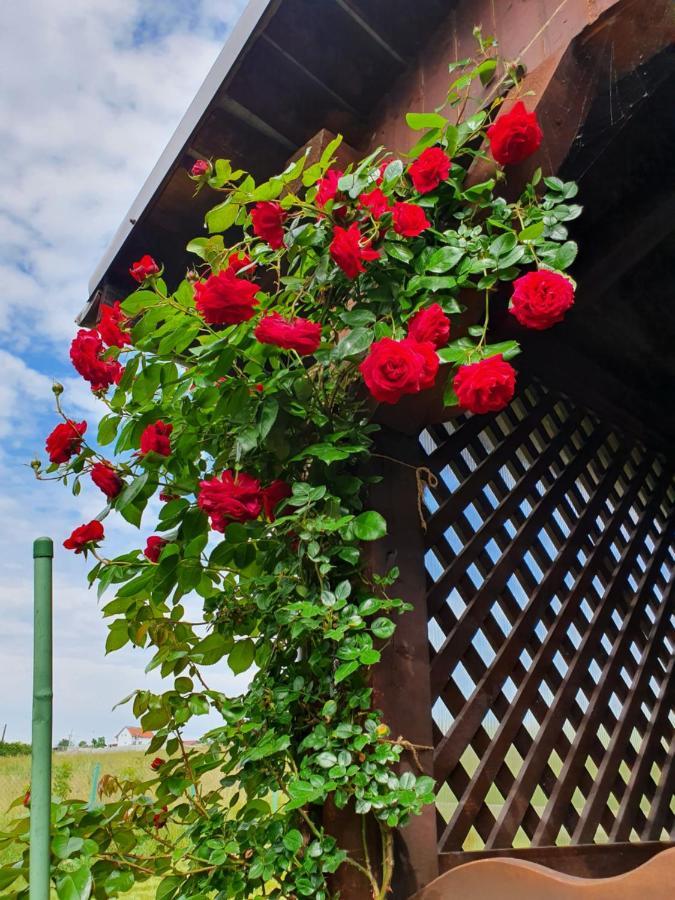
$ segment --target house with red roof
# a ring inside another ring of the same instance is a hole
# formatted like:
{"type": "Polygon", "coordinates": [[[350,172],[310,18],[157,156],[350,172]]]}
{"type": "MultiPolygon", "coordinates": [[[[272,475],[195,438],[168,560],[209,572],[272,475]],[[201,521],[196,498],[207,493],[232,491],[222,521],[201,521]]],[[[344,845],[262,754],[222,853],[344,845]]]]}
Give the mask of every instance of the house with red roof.
{"type": "Polygon", "coordinates": [[[135,747],[140,749],[144,749],[148,747],[155,733],[151,731],[144,731],[142,728],[133,726],[125,726],[113,739],[113,746],[126,747],[135,747]]]}

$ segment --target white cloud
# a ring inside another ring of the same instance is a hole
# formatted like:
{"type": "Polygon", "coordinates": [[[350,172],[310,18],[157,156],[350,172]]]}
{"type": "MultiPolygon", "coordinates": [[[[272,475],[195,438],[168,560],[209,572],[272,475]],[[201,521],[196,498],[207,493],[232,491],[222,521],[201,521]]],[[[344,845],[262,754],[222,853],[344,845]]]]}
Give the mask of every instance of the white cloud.
{"type": "MultiPolygon", "coordinates": [[[[88,278],[221,48],[225,35],[245,5],[243,0],[118,0],[114,4],[104,0],[28,0],[5,5],[0,40],[3,88],[0,94],[0,139],[3,149],[3,188],[0,204],[0,555],[3,562],[0,571],[0,681],[13,689],[0,692],[0,724],[8,723],[8,738],[29,738],[32,595],[32,539],[45,532],[55,538],[55,729],[58,737],[72,730],[79,737],[114,733],[130,716],[124,709],[111,716],[110,706],[143,682],[147,654],[129,651],[104,657],[105,628],[95,594],[86,591],[86,562],[60,549],[60,543],[74,526],[93,517],[101,508],[100,494],[88,484],[77,499],[60,485],[37,483],[25,463],[44,448],[44,438],[56,422],[51,387],[54,377],[64,384],[68,414],[87,418],[91,434],[104,410],[71,368],[67,350],[75,328],[73,321],[86,299],[88,278]]],[[[105,526],[112,553],[142,543],[135,531],[109,517],[105,526]]],[[[217,687],[233,688],[233,676],[223,673],[213,679],[217,687]]]]}

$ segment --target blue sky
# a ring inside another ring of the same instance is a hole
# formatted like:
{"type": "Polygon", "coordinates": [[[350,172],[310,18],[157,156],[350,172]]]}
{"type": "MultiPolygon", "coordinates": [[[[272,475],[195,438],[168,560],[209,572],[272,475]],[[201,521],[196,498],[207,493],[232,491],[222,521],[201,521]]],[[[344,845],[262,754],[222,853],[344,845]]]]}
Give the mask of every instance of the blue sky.
{"type": "MultiPolygon", "coordinates": [[[[109,738],[131,719],[125,709],[111,711],[114,704],[137,686],[158,686],[142,674],[147,659],[141,651],[123,651],[104,657],[105,628],[95,596],[86,589],[87,564],[59,546],[74,526],[88,520],[100,510],[100,493],[93,487],[74,499],[61,485],[37,483],[26,464],[37,454],[44,456],[44,438],[56,422],[51,385],[54,378],[66,385],[65,402],[73,417],[88,419],[90,433],[104,411],[72,368],[67,353],[75,328],[73,321],[86,299],[88,277],[205,76],[246,0],[70,0],[62,5],[49,0],[28,0],[5,8],[0,43],[3,73],[0,95],[0,144],[3,148],[3,187],[0,196],[0,529],[0,728],[7,722],[7,740],[30,738],[32,635],[32,540],[45,532],[56,542],[54,630],[55,739],[71,734],[79,740],[102,734],[109,738]]],[[[140,544],[133,528],[106,520],[107,546],[114,551],[140,544]]],[[[234,678],[226,670],[211,677],[220,689],[234,689],[234,678]]]]}

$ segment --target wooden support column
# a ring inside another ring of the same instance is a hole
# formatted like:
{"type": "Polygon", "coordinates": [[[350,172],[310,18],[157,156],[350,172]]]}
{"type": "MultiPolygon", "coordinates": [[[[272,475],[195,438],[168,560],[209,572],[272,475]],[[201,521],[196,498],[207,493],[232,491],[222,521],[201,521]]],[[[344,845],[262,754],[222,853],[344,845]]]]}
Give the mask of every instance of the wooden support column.
{"type": "MultiPolygon", "coordinates": [[[[381,661],[372,673],[374,707],[381,709],[394,737],[401,737],[413,744],[428,747],[433,746],[426,602],[426,572],[424,562],[424,536],[420,517],[421,503],[418,492],[417,466],[422,465],[417,436],[406,436],[385,428],[379,433],[373,467],[382,480],[372,488],[370,504],[384,516],[388,524],[388,536],[372,545],[369,554],[369,565],[374,572],[383,573],[395,565],[400,569],[400,578],[392,588],[392,595],[399,596],[413,605],[413,609],[399,617],[394,635],[383,651],[381,661]]],[[[395,850],[396,863],[393,898],[407,898],[438,875],[436,810],[431,804],[396,835],[395,850]]],[[[425,774],[433,775],[433,751],[421,749],[417,754],[425,774]]],[[[421,774],[411,752],[405,751],[402,758],[401,770],[421,774]]]]}
{"type": "MultiPolygon", "coordinates": [[[[381,661],[372,671],[373,705],[381,711],[393,738],[401,737],[414,745],[431,748],[433,743],[426,605],[426,577],[424,561],[424,537],[421,523],[416,467],[422,464],[417,437],[402,434],[384,427],[378,435],[370,472],[382,480],[371,488],[369,507],[378,510],[388,521],[387,537],[365,546],[366,562],[371,571],[382,574],[397,565],[401,575],[391,590],[391,596],[400,596],[413,606],[412,610],[398,617],[395,634],[383,648],[381,661]]],[[[391,900],[405,900],[439,875],[435,807],[431,805],[395,834],[395,866],[391,900]]],[[[325,826],[357,860],[362,861],[361,819],[350,809],[336,810],[328,805],[324,812],[325,826]]],[[[333,880],[332,889],[340,891],[341,900],[366,900],[370,895],[370,886],[355,868],[343,864],[333,880]]],[[[424,772],[421,773],[410,751],[403,752],[400,770],[433,776],[433,751],[420,749],[416,754],[424,772]]],[[[380,859],[379,836],[373,820],[367,826],[367,838],[372,862],[380,859]]]]}

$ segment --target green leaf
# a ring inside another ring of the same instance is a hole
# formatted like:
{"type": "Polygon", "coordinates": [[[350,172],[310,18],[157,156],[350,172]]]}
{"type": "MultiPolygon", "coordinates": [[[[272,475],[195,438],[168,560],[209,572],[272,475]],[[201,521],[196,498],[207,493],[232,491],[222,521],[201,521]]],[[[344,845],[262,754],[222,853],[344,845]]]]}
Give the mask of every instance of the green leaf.
{"type": "Polygon", "coordinates": [[[492,257],[496,259],[507,256],[516,247],[517,241],[516,235],[512,232],[508,232],[499,236],[492,241],[489,247],[489,252],[492,257]]]}
{"type": "Polygon", "coordinates": [[[396,626],[392,620],[384,617],[380,617],[371,624],[371,630],[379,639],[388,639],[393,635],[396,626]]]}
{"type": "Polygon", "coordinates": [[[318,765],[322,768],[328,769],[337,764],[337,757],[333,752],[325,751],[318,754],[316,758],[318,765]]]}
{"type": "Polygon", "coordinates": [[[361,327],[357,327],[348,334],[338,343],[333,352],[333,356],[338,359],[343,359],[360,355],[366,351],[370,346],[373,340],[373,333],[371,329],[361,327]]]}
{"type": "Polygon", "coordinates": [[[60,834],[55,836],[52,842],[52,851],[58,858],[63,860],[80,851],[84,843],[83,839],[79,837],[71,837],[66,834],[60,834]]]}
{"type": "Polygon", "coordinates": [[[479,76],[482,85],[485,87],[493,80],[497,65],[497,60],[492,58],[483,61],[477,68],[477,72],[479,76]]]}
{"type": "Polygon", "coordinates": [[[443,128],[447,124],[448,120],[444,117],[436,113],[406,113],[406,122],[411,129],[418,131],[430,128],[443,128]]]}
{"type": "Polygon", "coordinates": [[[359,540],[366,541],[370,541],[379,539],[386,535],[387,531],[386,521],[380,513],[371,510],[362,513],[353,520],[352,527],[354,534],[359,540]]]}
{"type": "Polygon", "coordinates": [[[337,684],[341,682],[359,668],[359,663],[356,661],[350,661],[342,664],[338,667],[335,673],[334,678],[335,683],[337,684]]]}
{"type": "Polygon", "coordinates": [[[572,241],[567,241],[558,249],[550,262],[553,268],[563,270],[569,267],[574,261],[576,257],[578,249],[577,244],[572,241]]]}
{"type": "Polygon", "coordinates": [[[144,488],[149,478],[149,472],[145,471],[126,486],[118,496],[115,502],[115,508],[120,512],[137,497],[144,488]]]}
{"type": "Polygon", "coordinates": [[[433,252],[429,258],[425,267],[425,271],[436,273],[443,273],[455,267],[465,254],[465,250],[458,247],[446,246],[439,248],[433,252]]]}
{"type": "Polygon", "coordinates": [[[518,233],[518,240],[522,242],[535,240],[542,235],[545,229],[545,226],[543,222],[536,222],[526,227],[518,233]]]}
{"type": "Polygon", "coordinates": [[[238,674],[247,670],[253,663],[255,652],[255,643],[249,638],[236,643],[228,656],[228,664],[233,673],[238,674]]]}
{"type": "Polygon", "coordinates": [[[296,809],[318,799],[323,793],[322,787],[316,787],[308,782],[302,780],[298,780],[289,783],[288,787],[289,801],[284,807],[285,812],[296,809]]]}
{"type": "Polygon", "coordinates": [[[160,299],[154,291],[146,290],[140,290],[133,293],[122,302],[121,308],[124,313],[134,316],[143,310],[156,305],[160,302],[160,299]]]}
{"type": "Polygon", "coordinates": [[[97,440],[100,445],[104,446],[112,442],[117,434],[117,429],[122,417],[116,415],[105,415],[101,420],[98,427],[97,440]]]}
{"type": "Polygon", "coordinates": [[[206,224],[210,233],[225,231],[233,225],[241,208],[228,197],[224,202],[214,207],[206,213],[206,224]]]}
{"type": "Polygon", "coordinates": [[[289,852],[294,854],[298,852],[303,845],[303,837],[300,831],[296,829],[292,829],[283,836],[282,841],[284,846],[289,852]]]}
{"type": "Polygon", "coordinates": [[[387,256],[405,263],[410,262],[415,254],[405,244],[398,242],[391,241],[385,242],[383,248],[387,256]]]}

